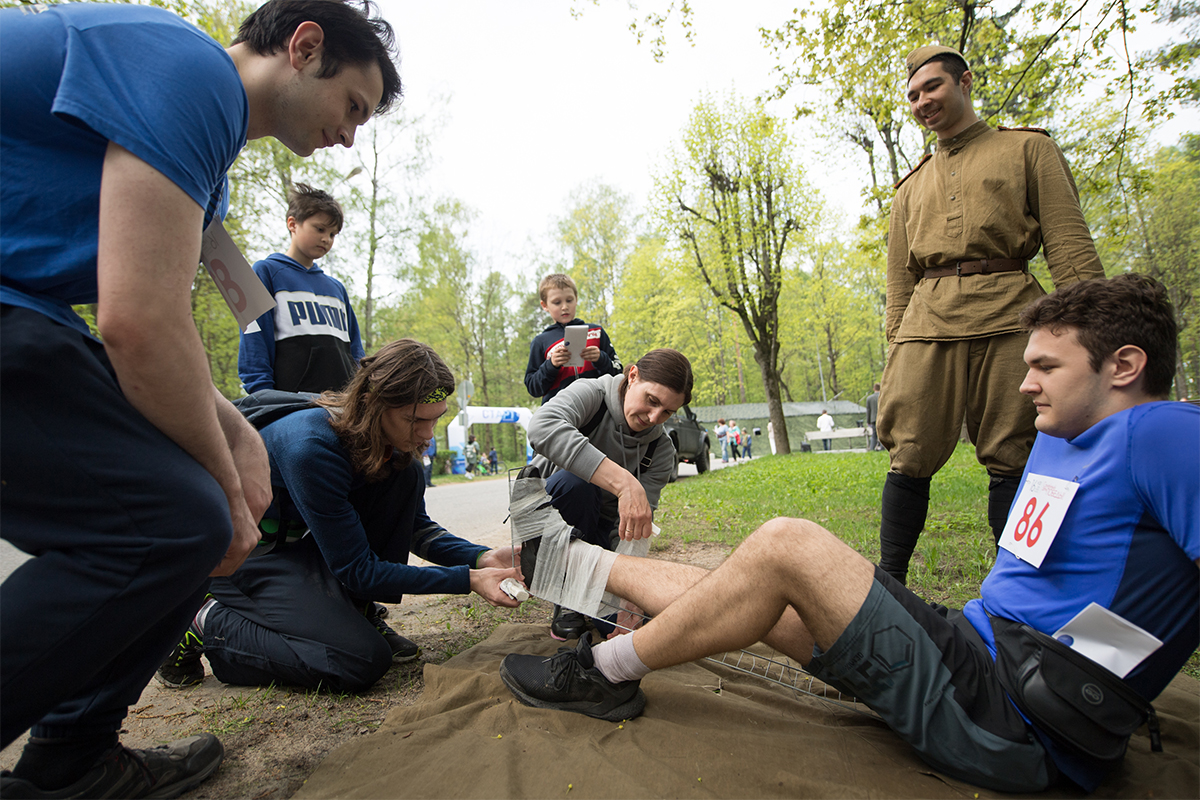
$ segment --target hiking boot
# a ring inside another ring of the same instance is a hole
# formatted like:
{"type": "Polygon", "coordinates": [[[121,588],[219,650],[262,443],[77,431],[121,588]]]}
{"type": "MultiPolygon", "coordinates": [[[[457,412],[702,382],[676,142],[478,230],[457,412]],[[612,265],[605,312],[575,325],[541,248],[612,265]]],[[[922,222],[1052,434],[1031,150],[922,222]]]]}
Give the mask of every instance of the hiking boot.
{"type": "Polygon", "coordinates": [[[60,789],[44,791],[29,781],[16,778],[6,770],[0,778],[0,794],[7,800],[21,798],[173,798],[195,787],[216,772],[223,758],[223,747],[215,736],[205,733],[149,749],[132,749],[118,745],[108,752],[78,781],[60,789]]]}
{"type": "Polygon", "coordinates": [[[585,616],[578,612],[555,605],[550,627],[552,638],[559,641],[565,641],[582,637],[587,634],[588,628],[585,616]]]}
{"type": "Polygon", "coordinates": [[[202,637],[193,619],[181,641],[156,672],[155,678],[165,686],[173,688],[183,688],[200,684],[205,676],[205,671],[200,659],[204,651],[202,637]]]}
{"type": "Polygon", "coordinates": [[[535,707],[567,711],[614,722],[634,718],[642,713],[646,700],[639,681],[610,682],[594,666],[589,639],[585,637],[580,639],[576,649],[561,648],[556,655],[548,658],[531,655],[510,654],[503,659],[500,669],[501,680],[523,704],[535,707]]]}
{"type": "Polygon", "coordinates": [[[367,603],[366,609],[364,613],[368,620],[381,634],[391,649],[393,663],[405,663],[416,659],[420,654],[420,649],[417,644],[397,633],[383,621],[382,615],[377,611],[384,607],[377,603],[367,603]]]}

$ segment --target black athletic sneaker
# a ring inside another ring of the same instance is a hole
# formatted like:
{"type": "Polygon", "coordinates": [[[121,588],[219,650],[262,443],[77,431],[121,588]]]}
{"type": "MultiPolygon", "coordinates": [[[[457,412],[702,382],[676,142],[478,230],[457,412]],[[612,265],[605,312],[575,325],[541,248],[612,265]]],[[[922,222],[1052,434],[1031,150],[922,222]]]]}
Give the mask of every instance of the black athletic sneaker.
{"type": "Polygon", "coordinates": [[[89,772],[73,784],[57,790],[43,791],[29,781],[16,778],[6,770],[0,778],[0,795],[7,800],[21,798],[173,798],[195,787],[216,772],[223,758],[223,747],[215,736],[205,733],[146,750],[135,750],[118,745],[102,757],[89,772]]]}
{"type": "Polygon", "coordinates": [[[575,649],[561,648],[556,655],[548,658],[531,655],[510,654],[503,659],[500,669],[501,679],[519,701],[529,706],[573,712],[609,721],[619,721],[636,717],[644,710],[646,699],[638,681],[610,682],[594,666],[589,638],[583,636],[575,649]]]}
{"type": "Polygon", "coordinates": [[[393,662],[400,663],[410,662],[420,655],[419,645],[400,635],[384,622],[383,615],[379,613],[380,608],[386,610],[384,606],[372,602],[367,605],[364,613],[368,620],[384,637],[391,649],[393,662]]]}
{"type": "Polygon", "coordinates": [[[588,633],[588,626],[585,616],[578,612],[555,605],[550,626],[552,638],[561,641],[565,641],[582,637],[588,633]]]}
{"type": "Polygon", "coordinates": [[[204,649],[201,635],[193,620],[179,644],[158,670],[155,677],[162,685],[173,688],[183,688],[201,683],[205,676],[205,671],[200,659],[204,649]]]}

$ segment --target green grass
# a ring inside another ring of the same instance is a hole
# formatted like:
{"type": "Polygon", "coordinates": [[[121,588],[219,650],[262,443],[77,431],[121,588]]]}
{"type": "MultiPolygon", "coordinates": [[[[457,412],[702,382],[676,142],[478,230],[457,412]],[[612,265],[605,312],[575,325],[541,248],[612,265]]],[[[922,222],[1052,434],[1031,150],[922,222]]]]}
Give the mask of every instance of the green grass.
{"type": "MultiPolygon", "coordinates": [[[[879,556],[880,495],[889,464],[885,452],[823,455],[798,454],[760,458],[744,464],[675,483],[665,489],[657,521],[667,535],[689,541],[713,541],[735,546],[765,521],[778,516],[805,517],[829,529],[874,563],[879,556]]],[[[986,521],[987,475],[975,460],[972,446],[962,444],[932,482],[929,518],[910,567],[909,587],[931,600],[958,605],[975,596],[992,563],[994,547],[986,521]]]]}
{"type": "MultiPolygon", "coordinates": [[[[880,495],[889,464],[886,452],[823,455],[801,454],[762,457],[736,467],[713,471],[665,487],[656,519],[666,537],[688,541],[718,542],[734,548],[761,524],[777,516],[806,518],[823,525],[873,563],[879,559],[880,495]]],[[[958,608],[979,594],[979,587],[994,563],[994,542],[987,521],[987,474],[974,458],[974,448],[961,443],[946,466],[933,478],[928,519],[910,565],[908,587],[926,599],[958,608]]],[[[1189,674],[1200,679],[1200,650],[1183,668],[1189,674]]]]}

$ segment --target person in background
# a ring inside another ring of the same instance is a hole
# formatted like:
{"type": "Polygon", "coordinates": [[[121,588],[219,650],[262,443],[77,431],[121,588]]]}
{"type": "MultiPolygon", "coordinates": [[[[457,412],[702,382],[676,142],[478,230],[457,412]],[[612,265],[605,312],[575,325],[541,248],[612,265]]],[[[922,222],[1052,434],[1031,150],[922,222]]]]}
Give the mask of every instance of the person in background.
{"type": "Polygon", "coordinates": [[[276,253],[253,265],[254,272],[276,300],[276,308],[263,314],[240,335],[239,373],[247,394],[265,389],[315,393],[344,387],[355,371],[364,353],[356,317],[346,289],[339,280],[323,272],[316,262],[330,251],[343,223],[343,211],[330,194],[301,183],[290,188],[286,224],[292,240],[286,253],[276,253]]]}
{"type": "Polygon", "coordinates": [[[865,402],[866,412],[866,423],[868,431],[868,451],[873,451],[881,449],[878,439],[876,425],[878,414],[879,393],[880,387],[880,383],[874,383],[873,392],[867,397],[865,402]]]}
{"type": "MultiPolygon", "coordinates": [[[[816,422],[818,430],[825,433],[831,433],[835,428],[835,423],[831,415],[829,415],[827,410],[823,409],[816,422]]],[[[823,449],[827,451],[831,450],[831,439],[822,437],[823,449]]]]}
{"type": "Polygon", "coordinates": [[[426,488],[433,488],[434,485],[432,479],[434,464],[434,459],[437,454],[437,441],[436,434],[430,437],[429,445],[426,449],[422,458],[424,469],[426,488]]]}
{"type": "Polygon", "coordinates": [[[464,447],[463,454],[465,465],[465,473],[468,480],[473,480],[475,475],[479,459],[479,448],[474,435],[469,435],[467,444],[464,447]]]}
{"type": "Polygon", "coordinates": [[[545,276],[539,284],[540,307],[551,317],[551,325],[535,337],[530,346],[530,354],[524,379],[527,390],[534,397],[541,396],[543,405],[577,379],[621,374],[622,367],[607,334],[600,325],[583,321],[575,317],[578,294],[576,283],[566,274],[556,273],[545,276]],[[584,362],[583,366],[566,366],[572,354],[568,352],[564,344],[565,328],[570,325],[586,325],[588,329],[585,347],[580,355],[584,362]]]}

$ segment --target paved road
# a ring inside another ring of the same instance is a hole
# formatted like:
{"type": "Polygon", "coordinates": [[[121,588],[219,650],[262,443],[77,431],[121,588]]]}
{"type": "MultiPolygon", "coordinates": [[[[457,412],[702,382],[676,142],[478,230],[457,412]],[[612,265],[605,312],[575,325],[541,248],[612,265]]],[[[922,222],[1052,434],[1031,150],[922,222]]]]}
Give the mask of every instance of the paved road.
{"type": "MultiPolygon", "coordinates": [[[[445,484],[426,491],[426,505],[429,516],[452,533],[479,544],[491,547],[502,547],[510,542],[509,528],[503,522],[507,514],[508,480],[502,477],[459,484],[445,484]]],[[[0,579],[7,576],[29,557],[5,541],[0,540],[0,579]]],[[[696,475],[695,466],[680,464],[680,477],[684,479],[696,475]]],[[[723,467],[718,457],[712,464],[713,470],[723,467]]]]}

